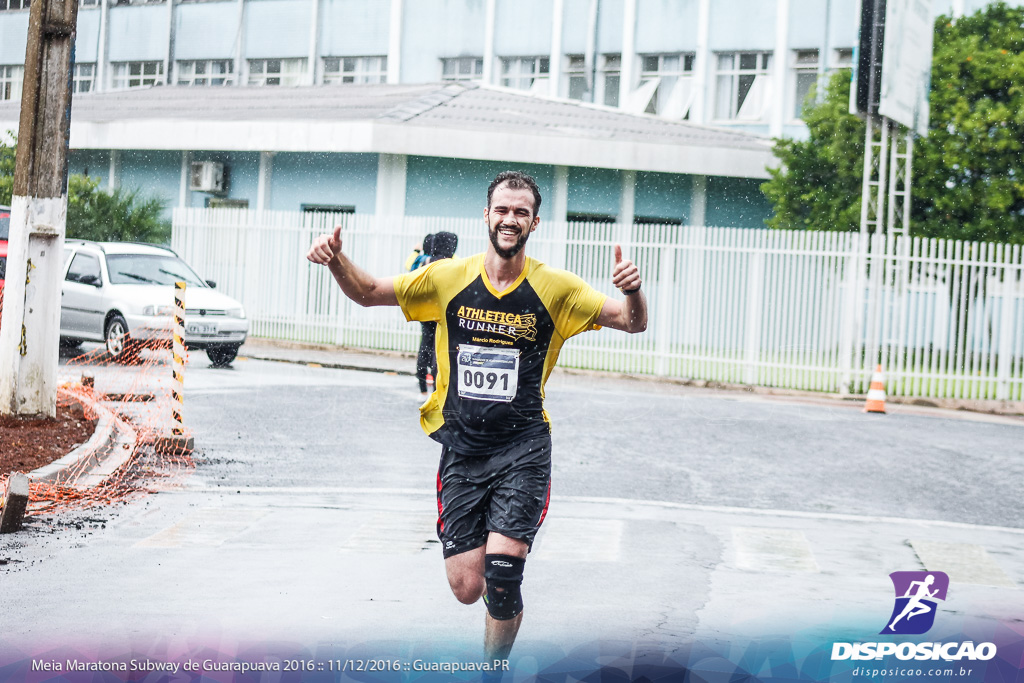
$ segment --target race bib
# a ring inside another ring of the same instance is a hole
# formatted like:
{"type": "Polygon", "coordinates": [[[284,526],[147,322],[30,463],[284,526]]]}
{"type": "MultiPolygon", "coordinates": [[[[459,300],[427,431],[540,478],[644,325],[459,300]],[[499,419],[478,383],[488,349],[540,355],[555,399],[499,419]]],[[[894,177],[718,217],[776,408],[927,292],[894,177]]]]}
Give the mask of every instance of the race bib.
{"type": "Polygon", "coordinates": [[[516,395],[518,383],[520,353],[519,349],[491,348],[461,344],[457,353],[458,395],[462,398],[476,400],[511,402],[516,395]]]}

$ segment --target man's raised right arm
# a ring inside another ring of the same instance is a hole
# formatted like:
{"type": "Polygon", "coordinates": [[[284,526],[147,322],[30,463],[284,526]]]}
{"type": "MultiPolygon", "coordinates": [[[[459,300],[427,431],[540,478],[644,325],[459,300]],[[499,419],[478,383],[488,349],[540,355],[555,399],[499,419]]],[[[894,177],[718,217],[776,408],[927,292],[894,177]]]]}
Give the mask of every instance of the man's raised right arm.
{"type": "Polygon", "coordinates": [[[314,263],[327,266],[345,295],[355,302],[363,306],[399,305],[392,277],[376,278],[357,266],[342,253],[341,226],[337,226],[332,234],[326,233],[315,238],[307,255],[308,260],[314,263]]]}

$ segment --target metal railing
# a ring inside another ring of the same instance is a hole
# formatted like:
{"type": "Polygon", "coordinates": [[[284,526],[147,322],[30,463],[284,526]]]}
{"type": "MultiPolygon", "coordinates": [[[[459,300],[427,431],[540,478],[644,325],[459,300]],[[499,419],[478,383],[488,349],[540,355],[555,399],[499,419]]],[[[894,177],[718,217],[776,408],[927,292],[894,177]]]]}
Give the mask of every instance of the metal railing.
{"type": "MultiPolygon", "coordinates": [[[[1024,389],[1024,281],[1020,246],[914,238],[895,241],[849,233],[670,226],[543,222],[526,247],[531,257],[574,271],[599,290],[616,297],[610,283],[613,244],[620,243],[641,270],[650,306],[650,329],[637,336],[604,329],[576,337],[562,350],[560,365],[579,368],[840,393],[865,393],[876,362],[884,366],[889,394],[940,398],[1022,400],[1024,389]]],[[[446,230],[460,235],[459,255],[475,254],[486,247],[486,229],[481,219],[355,216],[217,209],[176,209],[172,246],[200,272],[245,304],[253,336],[380,349],[415,351],[420,331],[395,310],[362,308],[344,297],[326,269],[311,265],[304,257],[314,237],[342,223],[346,253],[371,274],[399,273],[411,247],[428,233],[446,230]]]]}

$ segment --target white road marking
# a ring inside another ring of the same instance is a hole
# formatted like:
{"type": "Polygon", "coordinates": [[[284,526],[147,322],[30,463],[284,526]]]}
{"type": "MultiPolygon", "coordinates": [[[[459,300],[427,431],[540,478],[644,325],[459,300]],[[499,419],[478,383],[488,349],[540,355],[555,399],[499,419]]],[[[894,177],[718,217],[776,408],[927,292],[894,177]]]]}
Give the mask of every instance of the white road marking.
{"type": "Polygon", "coordinates": [[[1016,587],[1015,583],[1011,580],[984,548],[978,545],[915,540],[911,539],[910,543],[926,570],[946,572],[952,582],[1004,587],[1016,587]]]}
{"type": "Polygon", "coordinates": [[[592,520],[573,518],[549,517],[542,526],[534,545],[533,552],[538,559],[555,561],[590,562],[616,562],[620,559],[624,522],[616,519],[604,520],[592,520]]]}
{"type": "Polygon", "coordinates": [[[265,510],[250,508],[204,508],[199,510],[173,525],[136,543],[135,547],[157,547],[162,548],[208,546],[218,546],[241,533],[268,514],[265,510]]]}
{"type": "Polygon", "coordinates": [[[820,571],[804,533],[798,530],[769,528],[733,527],[732,534],[735,556],[736,568],[752,571],[790,573],[795,572],[816,573],[820,571]]]}
{"type": "Polygon", "coordinates": [[[339,548],[345,552],[399,554],[413,554],[438,545],[435,528],[437,518],[429,515],[394,513],[377,514],[368,522],[360,526],[339,548]]]}

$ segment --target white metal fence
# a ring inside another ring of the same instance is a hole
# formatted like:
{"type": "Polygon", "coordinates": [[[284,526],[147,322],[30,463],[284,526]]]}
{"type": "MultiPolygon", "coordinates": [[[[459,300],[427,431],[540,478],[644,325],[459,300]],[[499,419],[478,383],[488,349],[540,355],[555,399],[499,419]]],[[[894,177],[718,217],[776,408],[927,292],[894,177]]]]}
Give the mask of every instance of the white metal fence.
{"type": "MultiPolygon", "coordinates": [[[[883,364],[890,394],[942,398],[1022,400],[1024,365],[1024,281],[1020,246],[910,238],[893,243],[849,233],[545,222],[531,238],[528,249],[533,257],[574,271],[598,289],[615,296],[610,283],[613,244],[619,242],[640,269],[651,308],[648,332],[633,336],[606,329],[579,336],[562,349],[562,366],[820,391],[864,393],[876,363],[883,364]]],[[[487,246],[483,220],[309,214],[218,209],[175,210],[172,246],[219,289],[244,302],[254,336],[410,352],[418,348],[419,328],[393,309],[364,309],[345,299],[326,269],[312,265],[304,257],[314,237],[342,223],[346,254],[373,274],[399,273],[412,246],[426,234],[446,230],[460,235],[459,254],[474,254],[487,246]]]]}

